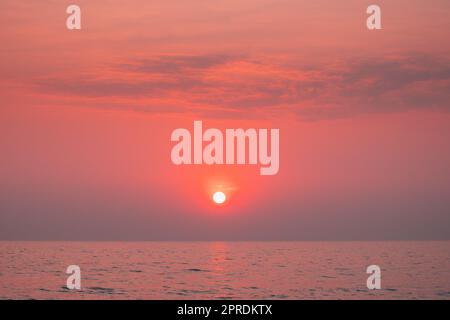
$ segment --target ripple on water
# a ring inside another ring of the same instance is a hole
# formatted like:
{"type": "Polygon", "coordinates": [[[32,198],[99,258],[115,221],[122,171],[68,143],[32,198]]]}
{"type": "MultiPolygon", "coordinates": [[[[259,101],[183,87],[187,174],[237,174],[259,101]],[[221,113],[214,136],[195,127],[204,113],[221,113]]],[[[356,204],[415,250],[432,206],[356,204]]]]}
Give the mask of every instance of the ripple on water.
{"type": "Polygon", "coordinates": [[[185,271],[194,272],[211,272],[208,270],[196,268],[188,268],[190,269],[185,269],[185,271]]]}
{"type": "Polygon", "coordinates": [[[115,292],[116,291],[112,288],[100,287],[88,287],[87,289],[88,293],[95,294],[114,294],[115,292]]]}

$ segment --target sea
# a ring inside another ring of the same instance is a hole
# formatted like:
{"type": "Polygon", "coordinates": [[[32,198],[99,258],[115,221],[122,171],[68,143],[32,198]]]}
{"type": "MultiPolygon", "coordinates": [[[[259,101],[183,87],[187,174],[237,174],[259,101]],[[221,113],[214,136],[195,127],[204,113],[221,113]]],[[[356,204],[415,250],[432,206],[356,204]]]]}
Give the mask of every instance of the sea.
{"type": "Polygon", "coordinates": [[[450,300],[450,241],[386,242],[13,242],[1,241],[0,246],[0,299],[214,299],[438,299],[450,300]],[[76,264],[80,269],[80,290],[67,288],[67,267],[76,264]],[[368,289],[367,284],[367,266],[375,265],[380,268],[380,289],[368,289]]]}

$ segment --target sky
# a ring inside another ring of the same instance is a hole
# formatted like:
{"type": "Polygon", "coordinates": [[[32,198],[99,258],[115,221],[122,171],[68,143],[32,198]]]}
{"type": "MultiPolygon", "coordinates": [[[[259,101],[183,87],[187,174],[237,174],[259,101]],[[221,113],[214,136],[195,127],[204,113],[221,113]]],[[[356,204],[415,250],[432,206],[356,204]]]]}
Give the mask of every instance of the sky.
{"type": "Polygon", "coordinates": [[[230,0],[208,1],[129,0],[75,1],[81,7],[81,30],[66,30],[68,1],[43,1],[3,0],[0,7],[0,240],[427,240],[450,239],[450,60],[449,21],[450,2],[415,0],[375,1],[382,9],[382,30],[369,31],[366,27],[366,9],[373,1],[230,0]],[[276,176],[261,176],[257,165],[175,165],[170,161],[172,131],[177,128],[192,128],[194,120],[202,120],[205,128],[280,128],[280,170],[276,176]],[[217,207],[210,198],[215,190],[224,190],[228,198],[226,204],[217,207]]]}

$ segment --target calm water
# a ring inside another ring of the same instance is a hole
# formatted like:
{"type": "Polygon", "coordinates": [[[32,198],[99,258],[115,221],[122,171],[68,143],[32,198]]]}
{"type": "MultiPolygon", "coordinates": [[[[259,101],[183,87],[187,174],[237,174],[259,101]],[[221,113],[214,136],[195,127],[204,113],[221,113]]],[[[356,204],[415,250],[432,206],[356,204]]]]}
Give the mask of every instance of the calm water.
{"type": "Polygon", "coordinates": [[[134,242],[0,242],[0,299],[188,299],[381,299],[410,299],[414,298],[435,299],[450,299],[450,241],[444,242],[219,242],[134,242]],[[382,268],[382,290],[373,291],[366,289],[366,266],[376,264],[382,268]],[[80,265],[82,291],[72,291],[65,288],[67,276],[64,271],[71,264],[80,265]]]}

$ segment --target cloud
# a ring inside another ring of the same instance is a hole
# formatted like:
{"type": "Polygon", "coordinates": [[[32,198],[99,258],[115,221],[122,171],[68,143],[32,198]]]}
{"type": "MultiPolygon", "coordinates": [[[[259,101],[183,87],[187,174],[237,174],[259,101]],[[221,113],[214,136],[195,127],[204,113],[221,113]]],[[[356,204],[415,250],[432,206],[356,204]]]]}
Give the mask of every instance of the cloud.
{"type": "Polygon", "coordinates": [[[136,59],[133,61],[118,66],[129,71],[145,73],[176,74],[183,72],[187,72],[195,70],[204,70],[219,65],[224,64],[235,59],[234,57],[226,55],[162,55],[152,58],[143,59],[145,58],[136,59]]]}
{"type": "Polygon", "coordinates": [[[418,108],[437,108],[443,110],[450,110],[450,64],[448,58],[416,54],[406,54],[388,57],[362,57],[358,59],[323,61],[307,66],[302,65],[293,57],[249,57],[226,55],[162,55],[146,59],[138,58],[114,64],[105,70],[94,70],[92,74],[77,75],[67,74],[36,80],[39,90],[61,96],[68,95],[75,99],[91,100],[93,107],[97,103],[112,104],[147,112],[164,112],[164,106],[169,106],[167,112],[191,112],[218,118],[238,116],[252,112],[260,116],[284,113],[291,113],[305,119],[318,119],[355,116],[362,113],[399,111],[418,108]]]}

